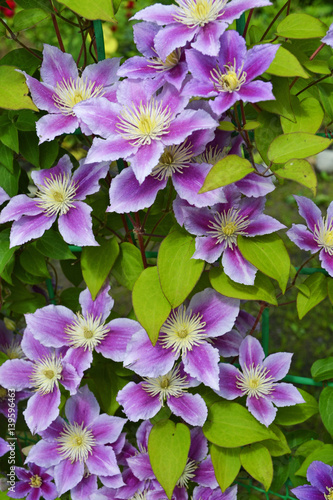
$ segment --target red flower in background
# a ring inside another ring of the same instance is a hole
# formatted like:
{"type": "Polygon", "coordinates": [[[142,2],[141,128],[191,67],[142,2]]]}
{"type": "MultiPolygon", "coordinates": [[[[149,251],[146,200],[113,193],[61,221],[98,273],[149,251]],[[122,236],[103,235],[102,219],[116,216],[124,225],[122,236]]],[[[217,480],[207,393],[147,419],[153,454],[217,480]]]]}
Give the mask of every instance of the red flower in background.
{"type": "Polygon", "coordinates": [[[0,10],[3,14],[5,17],[9,18],[13,17],[15,13],[16,3],[12,0],[6,0],[6,4],[8,5],[8,8],[1,6],[0,5],[0,10]]]}

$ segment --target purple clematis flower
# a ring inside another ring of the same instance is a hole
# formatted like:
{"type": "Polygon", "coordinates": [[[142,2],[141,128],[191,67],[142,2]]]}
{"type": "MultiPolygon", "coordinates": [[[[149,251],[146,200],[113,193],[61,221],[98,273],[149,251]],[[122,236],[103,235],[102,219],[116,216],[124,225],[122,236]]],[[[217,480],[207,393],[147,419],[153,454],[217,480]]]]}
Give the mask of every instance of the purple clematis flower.
{"type": "Polygon", "coordinates": [[[9,196],[1,186],[0,188],[0,205],[4,203],[4,202],[9,200],[10,198],[9,196]]]}
{"type": "Polygon", "coordinates": [[[239,362],[241,367],[241,371],[231,364],[220,363],[220,389],[217,393],[228,400],[232,400],[238,397],[247,396],[246,404],[251,414],[258,420],[267,427],[274,421],[277,410],[273,405],[278,407],[291,406],[304,402],[303,398],[296,388],[291,384],[279,382],[286,375],[289,370],[292,354],[283,352],[270,355],[265,359],[265,354],[259,341],[255,338],[251,336],[247,336],[240,345],[239,354],[239,362]]]}
{"type": "Polygon", "coordinates": [[[75,62],[71,54],[64,53],[56,47],[44,44],[43,59],[40,72],[43,82],[37,80],[24,72],[27,84],[30,90],[33,101],[39,109],[47,111],[49,113],[36,122],[37,134],[40,139],[40,143],[51,140],[64,133],[71,134],[80,126],[83,133],[87,135],[92,134],[84,119],[78,118],[73,107],[79,102],[92,99],[101,96],[111,101],[116,101],[116,85],[113,84],[118,81],[117,72],[119,66],[120,58],[107,59],[86,67],[80,76],[75,62]]]}
{"type": "Polygon", "coordinates": [[[192,377],[217,391],[219,387],[219,373],[218,364],[220,360],[218,349],[212,346],[212,340],[218,339],[231,329],[239,312],[239,300],[223,296],[214,290],[208,288],[193,296],[187,308],[183,305],[173,310],[161,328],[159,339],[156,345],[153,347],[145,331],[134,335],[128,346],[124,364],[137,373],[142,376],[154,377],[165,374],[171,370],[175,361],[181,356],[184,366],[184,371],[192,377]]]}
{"type": "Polygon", "coordinates": [[[202,259],[209,263],[213,263],[222,255],[222,263],[225,272],[233,281],[253,286],[257,269],[244,258],[237,247],[237,236],[251,237],[259,235],[269,234],[285,227],[275,219],[262,213],[265,205],[265,197],[260,197],[255,199],[247,198],[240,199],[240,193],[234,185],[225,186],[224,192],[228,203],[220,203],[208,208],[198,209],[176,199],[174,203],[175,216],[180,225],[184,224],[186,229],[192,234],[196,234],[196,250],[192,258],[202,259]]]}
{"type": "Polygon", "coordinates": [[[81,246],[98,246],[92,231],[92,222],[90,214],[92,208],[82,201],[89,195],[99,191],[99,180],[106,176],[110,165],[106,162],[89,164],[82,159],[79,167],[71,176],[72,164],[67,154],[60,159],[56,166],[46,170],[34,171],[30,174],[38,189],[35,199],[23,194],[14,196],[0,214],[0,223],[14,220],[10,235],[10,247],[20,245],[32,239],[41,237],[47,229],[51,227],[59,214],[58,228],[66,243],[81,246]]]}
{"type": "Polygon", "coordinates": [[[149,21],[165,27],[155,35],[154,46],[164,61],[171,52],[180,47],[184,47],[188,42],[192,42],[191,46],[206,55],[216,56],[220,48],[220,38],[228,26],[236,19],[240,17],[243,12],[249,9],[271,5],[271,2],[267,0],[232,0],[228,3],[227,0],[177,0],[177,5],[169,5],[155,4],[144,9],[135,14],[131,19],[149,21]]]}
{"type": "Polygon", "coordinates": [[[7,453],[11,450],[11,448],[8,443],[7,441],[0,437],[0,457],[1,457],[7,453]]]}
{"type": "Polygon", "coordinates": [[[38,466],[34,464],[28,464],[29,470],[19,467],[15,467],[15,473],[19,480],[15,485],[14,491],[9,490],[7,493],[8,497],[13,498],[26,498],[26,500],[38,500],[42,497],[46,500],[53,500],[58,497],[55,485],[52,481],[53,477],[47,472],[47,469],[38,466]]]}
{"type": "Polygon", "coordinates": [[[219,487],[213,489],[201,486],[198,486],[194,488],[192,500],[237,500],[237,485],[235,485],[229,488],[228,488],[222,493],[219,487]]]}
{"type": "Polygon", "coordinates": [[[307,228],[302,224],[293,224],[291,229],[288,230],[286,234],[300,249],[309,251],[313,254],[319,251],[319,257],[322,266],[333,278],[333,202],[331,202],[328,208],[326,217],[323,218],[320,210],[313,201],[305,197],[295,195],[299,210],[300,215],[306,220],[307,228]]]}
{"type": "Polygon", "coordinates": [[[220,114],[231,108],[236,101],[241,100],[254,103],[259,101],[274,100],[271,82],[251,81],[266,71],[273,60],[280,45],[266,44],[258,45],[247,51],[245,39],[232,30],[225,33],[221,38],[221,48],[217,58],[213,57],[208,57],[196,50],[192,49],[186,51],[186,59],[193,78],[186,84],[182,93],[187,96],[216,97],[209,105],[216,114],[220,114]]]}
{"type": "Polygon", "coordinates": [[[84,386],[78,390],[77,394],[67,400],[65,407],[66,422],[59,416],[49,428],[41,433],[42,438],[30,451],[26,461],[47,467],[54,467],[54,477],[59,496],[70,490],[74,500],[87,498],[97,490],[97,476],[107,477],[121,474],[112,445],[118,438],[126,421],[125,419],[104,414],[100,415],[100,409],[96,399],[88,387],[84,386]]]}
{"type": "Polygon", "coordinates": [[[157,164],[166,146],[181,144],[193,131],[205,129],[215,129],[219,123],[203,110],[184,109],[189,98],[181,97],[172,85],[166,83],[161,93],[154,97],[148,89],[140,82],[132,80],[123,80],[119,86],[117,94],[118,103],[111,103],[102,97],[88,102],[83,102],[76,105],[75,110],[78,116],[83,116],[93,131],[105,139],[94,139],[93,144],[88,153],[87,161],[116,160],[122,157],[130,162],[135,175],[139,183],[143,182],[157,164]]]}
{"type": "MultiPolygon", "coordinates": [[[[238,315],[235,322],[233,329],[222,336],[212,339],[212,345],[218,349],[221,356],[226,357],[233,357],[239,355],[239,348],[247,333],[251,330],[251,326],[255,324],[255,317],[245,311],[241,310],[238,315]]],[[[259,322],[254,330],[259,331],[259,322]]]]}
{"type": "Polygon", "coordinates": [[[199,394],[192,395],[186,392],[188,388],[195,383],[191,377],[184,373],[180,365],[173,367],[169,372],[164,375],[153,378],[148,377],[138,384],[131,382],[119,391],[116,399],[118,403],[123,406],[125,415],[132,421],[136,422],[142,419],[149,419],[156,415],[166,402],[172,412],[191,425],[202,426],[207,418],[208,411],[205,403],[199,394]]]}
{"type": "Polygon", "coordinates": [[[27,424],[32,433],[39,433],[45,429],[56,419],[59,414],[60,395],[59,382],[74,395],[81,379],[74,367],[68,362],[66,353],[43,346],[39,341],[34,338],[30,331],[26,328],[22,342],[22,348],[27,359],[15,359],[6,361],[0,368],[0,384],[7,389],[14,389],[18,391],[27,388],[34,388],[34,393],[30,398],[24,414],[27,424]]]}
{"type": "Polygon", "coordinates": [[[333,22],[330,26],[328,31],[325,36],[321,41],[330,46],[333,48],[333,22]]]}
{"type": "Polygon", "coordinates": [[[291,492],[300,500],[329,500],[333,495],[333,467],[320,461],[314,461],[309,466],[307,470],[307,479],[312,485],[304,485],[291,489],[291,492]]]}
{"type": "Polygon", "coordinates": [[[104,285],[93,302],[88,287],[80,293],[79,300],[83,312],[75,314],[69,309],[63,306],[49,305],[38,310],[34,313],[25,315],[28,328],[43,345],[57,348],[68,347],[66,358],[75,368],[78,373],[83,377],[83,372],[91,366],[94,349],[105,357],[114,361],[124,361],[127,344],[134,334],[145,331],[138,322],[127,318],[118,318],[105,323],[114,304],[114,299],[109,295],[110,285],[104,285]]]}

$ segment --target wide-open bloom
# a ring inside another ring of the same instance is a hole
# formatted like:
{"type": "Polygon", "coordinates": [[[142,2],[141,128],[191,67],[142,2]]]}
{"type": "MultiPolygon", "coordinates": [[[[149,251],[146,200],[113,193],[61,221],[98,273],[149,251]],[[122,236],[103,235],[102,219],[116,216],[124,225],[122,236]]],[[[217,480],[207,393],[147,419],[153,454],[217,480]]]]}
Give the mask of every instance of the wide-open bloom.
{"type": "Polygon", "coordinates": [[[14,389],[18,391],[27,388],[34,388],[34,393],[30,398],[24,414],[27,424],[32,433],[43,431],[54,421],[59,414],[60,395],[59,382],[74,395],[80,382],[81,378],[73,366],[67,359],[67,355],[55,349],[46,347],[33,337],[30,331],[26,328],[22,342],[22,349],[27,359],[15,359],[6,361],[0,368],[0,385],[7,389],[14,389]]]}
{"type": "Polygon", "coordinates": [[[215,97],[214,100],[209,101],[212,109],[215,113],[220,114],[229,109],[236,101],[241,100],[249,102],[255,102],[275,99],[270,82],[252,81],[266,71],[273,60],[280,45],[266,44],[258,45],[247,51],[245,39],[235,31],[231,30],[225,33],[221,38],[221,48],[217,57],[208,57],[196,50],[192,49],[186,51],[186,59],[193,79],[184,86],[183,94],[189,96],[215,97]]]}
{"type": "Polygon", "coordinates": [[[184,47],[188,42],[192,42],[191,46],[206,55],[216,56],[220,48],[220,38],[226,29],[235,19],[239,18],[244,11],[253,8],[266,6],[272,4],[267,0],[232,0],[229,2],[226,0],[177,0],[177,5],[169,5],[155,4],[144,9],[135,14],[132,19],[139,20],[149,21],[165,27],[155,35],[154,46],[164,61],[171,52],[180,47],[184,47]]]}
{"type": "Polygon", "coordinates": [[[58,223],[59,231],[66,243],[81,246],[94,246],[98,245],[93,235],[91,214],[92,208],[82,201],[89,195],[99,191],[99,180],[106,176],[109,166],[107,162],[89,164],[82,159],[79,167],[72,175],[71,171],[73,167],[68,155],[64,155],[55,167],[48,169],[32,171],[31,176],[38,189],[36,197],[32,198],[23,194],[14,196],[0,214],[0,223],[14,221],[10,235],[10,247],[20,245],[32,239],[41,237],[48,228],[49,230],[59,215],[58,223]]]}
{"type": "Polygon", "coordinates": [[[333,48],[333,22],[330,26],[328,31],[325,36],[321,41],[330,46],[333,48]]]}
{"type": "Polygon", "coordinates": [[[221,363],[220,366],[220,389],[217,393],[228,400],[232,400],[238,397],[247,396],[246,404],[251,414],[258,420],[266,426],[269,426],[275,418],[277,410],[273,405],[279,407],[290,406],[304,402],[303,398],[296,388],[291,384],[279,382],[286,375],[289,370],[291,362],[292,354],[283,352],[270,355],[265,359],[265,355],[262,347],[259,341],[255,338],[251,336],[247,336],[240,345],[239,354],[239,362],[242,370],[237,369],[234,365],[221,363]]]}
{"type": "Polygon", "coordinates": [[[40,110],[44,110],[49,113],[36,122],[37,134],[40,139],[40,143],[52,140],[63,133],[71,134],[79,127],[87,136],[92,133],[84,119],[78,118],[73,107],[79,102],[92,99],[101,96],[111,101],[115,100],[117,76],[120,58],[107,59],[86,67],[80,76],[75,62],[71,54],[64,53],[56,47],[44,43],[43,60],[40,71],[43,83],[25,73],[27,84],[30,90],[33,101],[40,110]]]}
{"type": "Polygon", "coordinates": [[[309,466],[307,470],[307,479],[312,485],[304,485],[291,489],[291,492],[300,500],[329,500],[333,498],[333,467],[320,461],[314,461],[309,466]]]}
{"type": "Polygon", "coordinates": [[[320,210],[313,201],[305,197],[295,195],[299,210],[300,215],[305,219],[307,226],[300,224],[293,224],[291,229],[288,230],[286,234],[300,249],[310,251],[312,254],[318,252],[322,267],[333,277],[333,202],[331,202],[328,208],[326,217],[323,217],[320,210]]]}
{"type": "Polygon", "coordinates": [[[51,305],[38,309],[34,314],[25,314],[27,326],[36,339],[44,345],[57,348],[68,347],[66,358],[76,369],[82,377],[84,371],[91,365],[94,349],[105,357],[114,361],[124,361],[127,344],[135,333],[144,331],[138,322],[127,318],[117,318],[106,323],[105,321],[108,317],[114,304],[114,299],[109,295],[110,285],[104,285],[94,301],[93,301],[88,287],[80,293],[79,300],[83,312],[75,314],[69,309],[63,306],[51,305]]]}
{"type": "Polygon", "coordinates": [[[165,147],[180,144],[194,131],[205,129],[215,129],[219,123],[203,110],[184,109],[189,98],[181,97],[171,84],[166,84],[160,94],[154,95],[140,82],[133,80],[123,80],[119,86],[117,93],[118,103],[111,103],[102,97],[92,101],[79,103],[75,108],[77,116],[83,116],[93,131],[105,139],[94,139],[93,144],[88,153],[87,160],[91,162],[105,160],[114,161],[122,157],[130,162],[137,180],[142,183],[158,163],[165,147]]]}
{"type": "Polygon", "coordinates": [[[138,384],[131,382],[124,387],[118,394],[116,400],[123,406],[126,416],[132,421],[136,422],[142,419],[149,419],[156,415],[165,403],[175,415],[179,416],[191,425],[195,425],[202,426],[207,418],[208,411],[205,403],[199,394],[191,394],[186,392],[192,383],[191,377],[184,373],[180,366],[174,366],[169,372],[164,375],[157,377],[146,377],[143,382],[138,384]]]}
{"type": "Polygon", "coordinates": [[[7,494],[9,498],[26,498],[26,500],[38,500],[42,497],[46,500],[53,500],[58,496],[55,484],[52,482],[53,478],[47,471],[47,469],[38,466],[34,464],[28,464],[30,470],[20,467],[15,467],[15,473],[19,480],[15,485],[14,491],[8,491],[7,494]]]}
{"type": "Polygon", "coordinates": [[[230,185],[225,187],[224,192],[227,199],[227,203],[220,203],[210,207],[200,209],[190,206],[186,202],[181,203],[176,199],[174,206],[176,218],[180,225],[184,224],[186,229],[192,234],[196,235],[196,250],[192,258],[202,259],[209,263],[213,263],[222,255],[222,263],[225,273],[236,282],[253,286],[257,269],[243,257],[237,246],[237,240],[238,234],[247,237],[269,234],[285,227],[275,219],[262,213],[265,205],[265,197],[240,199],[240,194],[236,186],[230,185]]]}
{"type": "Polygon", "coordinates": [[[100,409],[96,399],[88,387],[87,386],[80,388],[76,395],[68,399],[65,406],[66,421],[59,416],[49,428],[41,433],[42,439],[31,450],[27,458],[27,462],[32,462],[40,466],[49,467],[54,467],[54,477],[59,496],[68,491],[77,487],[76,492],[72,493],[72,498],[88,498],[90,494],[97,490],[97,476],[112,476],[120,474],[114,450],[110,444],[114,443],[118,438],[126,421],[125,419],[104,414],[100,415],[100,409]]]}

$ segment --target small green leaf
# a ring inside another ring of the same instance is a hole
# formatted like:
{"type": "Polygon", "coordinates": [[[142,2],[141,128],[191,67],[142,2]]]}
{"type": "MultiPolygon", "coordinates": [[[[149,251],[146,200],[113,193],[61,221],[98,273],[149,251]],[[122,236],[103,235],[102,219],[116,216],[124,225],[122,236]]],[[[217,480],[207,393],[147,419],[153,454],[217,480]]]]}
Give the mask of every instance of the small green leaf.
{"type": "Polygon", "coordinates": [[[323,106],[323,108],[332,121],[333,119],[333,85],[329,84],[322,83],[317,85],[316,86],[319,92],[320,100],[323,106]]]}
{"type": "Polygon", "coordinates": [[[190,432],[188,427],[181,423],[176,424],[170,420],[160,420],[152,429],[149,435],[148,444],[148,452],[151,465],[156,478],[163,488],[168,498],[171,499],[173,491],[178,481],[184,470],[186,464],[191,442],[190,432]]]}
{"type": "Polygon", "coordinates": [[[325,387],[320,395],[319,402],[319,410],[322,421],[325,427],[332,437],[333,435],[333,410],[332,412],[333,404],[333,387],[325,387]]]}
{"type": "Polygon", "coordinates": [[[273,140],[278,136],[283,133],[279,117],[274,114],[268,113],[264,111],[258,115],[257,119],[261,124],[262,126],[257,128],[254,133],[255,137],[255,142],[259,153],[266,164],[269,165],[269,160],[267,155],[268,149],[273,140]]]}
{"type": "Polygon", "coordinates": [[[243,467],[252,477],[263,484],[266,491],[268,491],[273,479],[273,465],[270,453],[265,446],[261,443],[255,443],[242,449],[240,455],[240,460],[243,467]]]}
{"type": "Polygon", "coordinates": [[[124,286],[130,290],[132,290],[135,283],[144,269],[140,250],[132,244],[125,242],[120,245],[120,252],[116,261],[112,269],[112,273],[119,283],[124,286]]]}
{"type": "Polygon", "coordinates": [[[237,298],[244,300],[262,300],[271,304],[278,305],[275,294],[275,288],[269,278],[260,272],[257,272],[254,285],[253,286],[243,285],[233,281],[224,273],[222,269],[212,267],[209,273],[209,277],[212,287],[221,294],[228,297],[237,298]]]}
{"type": "Polygon", "coordinates": [[[261,126],[261,123],[257,121],[249,121],[244,125],[243,129],[246,130],[253,130],[261,126]]]}
{"type": "Polygon", "coordinates": [[[333,379],[333,357],[326,357],[328,358],[320,359],[316,360],[311,367],[311,375],[313,379],[317,381],[321,381],[333,379]]]}
{"type": "Polygon", "coordinates": [[[50,278],[49,272],[47,268],[44,256],[37,250],[34,244],[30,244],[30,245],[26,247],[20,255],[20,262],[22,266],[26,271],[35,276],[40,276],[46,278],[50,278]]]}
{"type": "Polygon", "coordinates": [[[281,46],[278,50],[276,54],[275,58],[269,67],[267,73],[278,76],[287,77],[295,77],[297,76],[306,79],[309,77],[308,73],[304,69],[295,56],[285,48],[281,46]]]}
{"type": "Polygon", "coordinates": [[[79,296],[82,291],[82,289],[74,287],[70,287],[63,290],[60,295],[60,304],[70,309],[74,312],[80,311],[81,307],[79,301],[79,296]]]}
{"type": "Polygon", "coordinates": [[[310,464],[314,461],[320,461],[325,463],[329,465],[333,465],[333,444],[325,444],[311,453],[310,453],[302,464],[300,468],[297,470],[296,475],[306,477],[307,470],[310,464]]]}
{"type": "Polygon", "coordinates": [[[13,168],[13,172],[10,172],[5,166],[0,163],[0,172],[1,186],[10,197],[15,196],[18,192],[18,184],[21,172],[20,166],[14,159],[13,168]]]}
{"type": "Polygon", "coordinates": [[[58,140],[53,140],[55,141],[51,141],[43,143],[39,146],[39,159],[40,167],[41,169],[45,169],[49,168],[54,164],[56,159],[58,155],[59,149],[58,140]]]}
{"type": "Polygon", "coordinates": [[[10,242],[9,235],[10,237],[10,230],[9,228],[0,232],[0,276],[4,269],[11,258],[13,254],[18,247],[15,247],[9,248],[10,242]]]}
{"type": "Polygon", "coordinates": [[[219,130],[228,131],[234,131],[236,128],[234,124],[228,121],[222,121],[219,126],[218,128],[219,130]]]}
{"type": "Polygon", "coordinates": [[[217,480],[222,491],[223,492],[231,485],[237,476],[241,466],[240,457],[240,448],[223,448],[216,445],[212,443],[210,451],[212,462],[214,469],[215,476],[217,480]]]}
{"type": "Polygon", "coordinates": [[[81,268],[79,260],[74,261],[74,262],[70,260],[61,260],[60,263],[62,271],[65,276],[73,285],[77,287],[82,283],[83,279],[82,271],[81,268]]]}
{"type": "Polygon", "coordinates": [[[1,141],[0,143],[0,155],[1,163],[11,172],[13,172],[13,151],[2,143],[1,141]]]}
{"type": "Polygon", "coordinates": [[[34,166],[39,167],[39,149],[38,144],[39,140],[35,132],[19,132],[19,140],[20,152],[25,159],[29,162],[33,164],[34,166]]]}
{"type": "Polygon", "coordinates": [[[37,240],[36,245],[37,250],[44,255],[53,259],[61,260],[72,259],[76,258],[74,254],[69,250],[68,245],[64,241],[62,237],[56,232],[51,229],[44,233],[42,237],[37,240]]]}
{"type": "Polygon", "coordinates": [[[293,132],[295,133],[286,134],[276,137],[271,144],[268,151],[268,156],[269,160],[275,163],[284,163],[292,159],[301,159],[318,153],[329,147],[333,142],[332,140],[312,134],[300,132],[293,132]]]}
{"type": "Polygon", "coordinates": [[[16,71],[14,67],[13,66],[0,66],[0,86],[1,90],[0,97],[0,107],[7,109],[31,109],[37,111],[39,110],[34,104],[28,95],[28,88],[26,84],[24,75],[16,71]]]}
{"type": "Polygon", "coordinates": [[[219,446],[227,448],[235,448],[241,446],[268,439],[277,439],[276,434],[259,422],[251,415],[247,409],[237,403],[226,401],[221,401],[214,404],[209,408],[207,420],[203,427],[203,431],[207,439],[211,442],[219,446]]]}
{"type": "Polygon", "coordinates": [[[189,235],[180,230],[174,230],[163,241],[160,246],[158,254],[157,267],[161,285],[164,294],[170,303],[172,308],[176,308],[183,302],[192,290],[199,279],[204,268],[205,262],[199,259],[191,259],[195,250],[195,239],[189,235]]]}
{"type": "Polygon", "coordinates": [[[271,234],[249,238],[238,236],[238,246],[240,251],[244,257],[246,259],[263,273],[272,278],[277,280],[282,291],[284,293],[289,279],[290,265],[290,258],[282,240],[275,232],[271,234]]]}
{"type": "Polygon", "coordinates": [[[160,330],[161,327],[167,318],[171,310],[170,304],[163,293],[160,283],[158,274],[157,267],[151,267],[144,270],[134,285],[132,296],[133,307],[137,318],[140,323],[146,331],[153,345],[157,342],[160,330]]]}
{"type": "Polygon", "coordinates": [[[292,180],[310,189],[314,195],[316,195],[317,185],[317,177],[315,172],[313,168],[310,163],[306,160],[302,159],[294,159],[289,161],[282,167],[273,172],[278,177],[287,179],[292,180]]]}
{"type": "Polygon", "coordinates": [[[308,297],[300,291],[297,296],[296,304],[299,318],[301,319],[312,309],[323,300],[327,297],[327,291],[326,278],[324,274],[320,273],[315,273],[307,278],[304,283],[310,291],[310,296],[308,297]]]}
{"type": "Polygon", "coordinates": [[[321,105],[318,100],[312,97],[308,97],[300,102],[297,97],[293,96],[292,103],[296,121],[291,121],[281,116],[281,124],[285,134],[296,132],[316,133],[320,127],[324,117],[324,112],[321,105]]]}
{"type": "Polygon", "coordinates": [[[82,273],[91,294],[93,301],[96,297],[107,277],[119,253],[119,246],[115,238],[110,239],[103,239],[99,247],[84,247],[82,251],[81,263],[82,273]]]}
{"type": "Polygon", "coordinates": [[[61,4],[62,4],[69,8],[73,11],[86,19],[93,20],[101,20],[115,23],[113,5],[111,0],[101,0],[92,3],[91,0],[59,0],[61,4]]]}
{"type": "Polygon", "coordinates": [[[278,408],[277,416],[274,422],[275,424],[288,426],[293,425],[304,422],[314,415],[318,413],[318,404],[316,399],[312,395],[301,389],[298,389],[305,401],[305,403],[302,403],[289,407],[278,408]]]}
{"type": "Polygon", "coordinates": [[[301,456],[305,458],[306,457],[311,453],[316,450],[317,450],[323,446],[324,444],[323,442],[319,440],[314,439],[309,441],[308,441],[299,446],[295,452],[295,456],[301,456]]]}
{"type": "Polygon", "coordinates": [[[287,38],[296,39],[303,39],[320,38],[324,37],[328,29],[326,25],[321,21],[315,17],[302,13],[298,14],[291,14],[286,17],[280,23],[277,27],[276,35],[287,38]]]}
{"type": "Polygon", "coordinates": [[[18,32],[32,27],[41,21],[48,18],[50,16],[44,10],[37,8],[31,9],[26,9],[19,12],[15,14],[14,19],[13,28],[15,32],[18,32]]]}
{"type": "Polygon", "coordinates": [[[289,86],[288,79],[282,77],[272,76],[271,81],[273,85],[273,93],[275,97],[275,100],[267,101],[262,101],[258,103],[262,109],[271,113],[277,114],[282,116],[289,120],[294,121],[295,117],[293,109],[291,103],[291,98],[289,86]]]}
{"type": "Polygon", "coordinates": [[[237,155],[229,155],[224,158],[215,164],[209,172],[202,187],[199,191],[199,193],[204,193],[227,185],[237,181],[243,178],[254,170],[249,161],[240,157],[237,155]]]}
{"type": "Polygon", "coordinates": [[[17,153],[19,153],[19,145],[18,132],[15,126],[11,123],[6,123],[8,124],[0,125],[0,139],[3,144],[9,148],[17,153]]]}
{"type": "Polygon", "coordinates": [[[261,443],[267,448],[271,456],[276,457],[287,454],[292,453],[289,447],[285,436],[279,427],[274,424],[270,424],[270,429],[275,433],[278,440],[266,440],[261,443]]]}

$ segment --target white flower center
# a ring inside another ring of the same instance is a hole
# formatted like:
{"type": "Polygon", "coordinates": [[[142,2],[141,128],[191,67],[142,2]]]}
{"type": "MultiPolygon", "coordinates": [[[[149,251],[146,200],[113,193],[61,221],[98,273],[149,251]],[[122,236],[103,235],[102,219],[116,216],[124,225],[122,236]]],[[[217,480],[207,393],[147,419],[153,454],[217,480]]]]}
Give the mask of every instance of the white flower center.
{"type": "Polygon", "coordinates": [[[224,12],[222,10],[225,6],[228,0],[183,0],[178,2],[180,6],[176,8],[177,12],[174,18],[175,21],[184,24],[190,28],[194,28],[199,26],[203,27],[208,23],[216,20],[217,18],[222,16],[224,12]]]}
{"type": "Polygon", "coordinates": [[[236,62],[234,59],[234,65],[229,64],[224,66],[224,72],[218,66],[210,72],[211,77],[210,80],[213,84],[216,91],[221,92],[227,92],[231,93],[235,91],[239,91],[241,87],[246,81],[247,73],[243,71],[243,64],[237,72],[236,67],[236,62]]]}
{"type": "Polygon", "coordinates": [[[325,494],[324,492],[324,496],[325,500],[333,500],[333,487],[328,487],[326,486],[327,491],[328,489],[328,494],[325,494]]]}
{"type": "Polygon", "coordinates": [[[88,348],[91,352],[105,337],[109,330],[101,320],[101,316],[95,317],[88,313],[85,318],[81,313],[77,313],[76,318],[73,323],[66,327],[65,332],[69,339],[69,346],[76,348],[83,347],[85,351],[88,348]]]}
{"type": "Polygon", "coordinates": [[[128,500],[147,500],[147,490],[146,490],[142,492],[136,492],[133,497],[132,497],[128,500]]]}
{"type": "Polygon", "coordinates": [[[243,217],[239,215],[239,210],[232,208],[225,212],[219,213],[218,211],[214,216],[214,221],[210,221],[209,227],[212,229],[206,232],[218,240],[216,243],[220,243],[225,242],[228,247],[232,249],[237,243],[237,235],[246,235],[247,233],[245,230],[251,222],[246,220],[247,216],[243,217]]]}
{"type": "Polygon", "coordinates": [[[330,255],[333,255],[333,218],[329,219],[324,217],[323,220],[318,221],[314,229],[314,239],[318,244],[322,248],[330,255]]]}
{"type": "Polygon", "coordinates": [[[226,149],[228,149],[224,147],[222,151],[218,146],[212,147],[214,146],[208,146],[204,152],[194,158],[194,161],[199,164],[204,163],[215,165],[218,161],[222,160],[227,154],[226,149]]]}
{"type": "MultiPolygon", "coordinates": [[[[158,57],[154,57],[150,59],[148,67],[150,67],[154,69],[158,72],[163,72],[168,71],[177,65],[179,62],[181,54],[181,50],[182,49],[178,48],[172,52],[167,56],[165,61],[158,57]]],[[[153,50],[156,52],[154,49],[153,50]]]]}
{"type": "Polygon", "coordinates": [[[52,216],[56,214],[64,215],[68,212],[70,208],[74,207],[73,203],[76,193],[76,188],[75,184],[68,175],[62,174],[54,176],[51,174],[50,178],[46,178],[43,185],[38,185],[39,190],[35,195],[41,199],[37,204],[44,211],[47,216],[52,216]]]}
{"type": "Polygon", "coordinates": [[[274,379],[273,377],[268,375],[269,371],[266,367],[263,367],[259,365],[255,366],[253,364],[249,367],[245,367],[242,374],[241,372],[237,377],[236,385],[239,389],[243,391],[243,395],[247,395],[258,398],[267,395],[271,393],[276,385],[273,381],[274,379]]]}
{"type": "Polygon", "coordinates": [[[188,384],[186,380],[186,376],[181,377],[179,373],[179,367],[175,367],[165,375],[155,378],[144,378],[145,381],[142,385],[143,389],[151,396],[154,397],[158,395],[162,406],[169,396],[177,397],[177,398],[182,396],[183,392],[187,392],[188,384]]]}
{"type": "Polygon", "coordinates": [[[192,350],[193,346],[197,346],[203,343],[206,339],[205,327],[206,323],[200,320],[203,318],[201,314],[192,315],[192,310],[186,311],[186,307],[180,306],[177,311],[173,312],[161,328],[161,343],[164,348],[171,348],[178,357],[181,352],[182,356],[187,354],[187,352],[192,350]]]}
{"type": "Polygon", "coordinates": [[[11,343],[12,344],[6,344],[3,348],[3,352],[7,355],[9,359],[12,359],[25,358],[25,355],[21,347],[20,341],[15,339],[13,339],[11,343]]]}
{"type": "Polygon", "coordinates": [[[41,477],[36,474],[30,478],[30,482],[29,483],[30,487],[35,488],[40,488],[43,482],[41,477]]]}
{"type": "Polygon", "coordinates": [[[177,482],[177,486],[181,487],[185,487],[187,490],[188,484],[188,482],[194,478],[195,476],[194,472],[198,467],[198,465],[196,461],[189,459],[188,458],[186,465],[182,474],[177,482]]]}
{"type": "Polygon", "coordinates": [[[78,103],[94,97],[100,97],[104,95],[103,85],[95,86],[95,82],[89,81],[88,83],[87,77],[85,80],[79,77],[74,80],[71,77],[68,81],[57,82],[55,92],[52,97],[55,103],[55,106],[60,110],[62,114],[76,116],[72,108],[78,103]]]}
{"type": "Polygon", "coordinates": [[[179,145],[167,146],[160,158],[158,164],[154,168],[151,175],[161,181],[170,177],[176,172],[181,174],[183,168],[187,168],[192,158],[191,150],[192,146],[190,143],[186,146],[186,141],[179,145]]]}
{"type": "Polygon", "coordinates": [[[64,429],[56,440],[59,442],[59,446],[58,451],[65,459],[69,459],[73,463],[77,461],[85,462],[90,454],[92,454],[92,449],[95,445],[95,439],[91,430],[87,429],[82,422],[81,426],[76,422],[73,424],[66,423],[64,429]]]}
{"type": "Polygon", "coordinates": [[[168,128],[169,128],[172,116],[172,112],[168,106],[164,107],[161,101],[159,104],[152,99],[146,104],[142,104],[142,101],[138,107],[133,104],[131,108],[125,107],[120,116],[118,117],[120,121],[116,124],[118,131],[125,140],[132,141],[131,144],[135,146],[149,145],[154,140],[160,140],[163,135],[169,133],[168,128]]]}
{"type": "Polygon", "coordinates": [[[62,362],[61,358],[57,358],[55,354],[47,356],[39,360],[34,362],[34,365],[30,380],[34,385],[36,391],[43,395],[53,392],[55,386],[58,387],[58,382],[61,378],[62,368],[62,362]]]}

